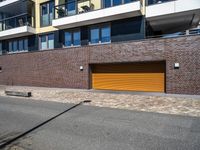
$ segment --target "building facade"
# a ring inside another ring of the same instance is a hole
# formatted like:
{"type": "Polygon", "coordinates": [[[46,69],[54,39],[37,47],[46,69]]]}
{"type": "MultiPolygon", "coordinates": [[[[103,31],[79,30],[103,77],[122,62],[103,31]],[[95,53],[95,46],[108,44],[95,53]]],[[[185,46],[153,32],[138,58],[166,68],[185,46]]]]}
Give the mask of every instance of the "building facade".
{"type": "Polygon", "coordinates": [[[200,94],[200,39],[198,26],[200,19],[200,0],[126,0],[49,0],[5,0],[0,3],[0,84],[7,85],[18,85],[35,86],[91,89],[160,92],[182,94],[200,94]]]}

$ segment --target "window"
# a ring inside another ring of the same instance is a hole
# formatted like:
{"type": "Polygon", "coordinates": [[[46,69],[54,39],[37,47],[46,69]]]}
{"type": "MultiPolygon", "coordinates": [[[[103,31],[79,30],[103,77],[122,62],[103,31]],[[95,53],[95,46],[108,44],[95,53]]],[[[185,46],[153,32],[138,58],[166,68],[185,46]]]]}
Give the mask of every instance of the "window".
{"type": "Polygon", "coordinates": [[[67,47],[72,45],[72,36],[70,32],[65,32],[65,46],[67,47]]]}
{"type": "Polygon", "coordinates": [[[40,10],[41,8],[41,26],[47,26],[52,24],[53,17],[54,11],[54,3],[55,2],[51,1],[50,2],[42,4],[41,4],[40,8],[41,6],[40,10]]]}
{"type": "Polygon", "coordinates": [[[24,47],[23,42],[23,40],[19,40],[19,51],[22,51],[24,47]]]}
{"type": "Polygon", "coordinates": [[[76,46],[81,44],[80,41],[80,32],[78,31],[76,32],[74,32],[73,35],[73,44],[76,46]]]}
{"type": "MultiPolygon", "coordinates": [[[[104,8],[106,8],[119,5],[122,4],[122,0],[103,0],[104,8]]],[[[128,0],[130,1],[132,0],[128,0]]],[[[125,0],[125,1],[126,1],[127,0],[125,0]]]]}
{"type": "Polygon", "coordinates": [[[109,42],[110,42],[110,27],[108,26],[104,26],[106,27],[102,27],[101,32],[101,41],[102,43],[109,42]]]}
{"type": "Polygon", "coordinates": [[[111,40],[111,35],[110,37],[111,33],[110,26],[108,25],[102,25],[98,26],[92,27],[90,29],[90,44],[106,43],[110,42],[111,40]]]}
{"type": "Polygon", "coordinates": [[[78,30],[74,30],[72,31],[66,31],[65,34],[65,45],[66,47],[75,46],[80,46],[81,44],[80,35],[80,31],[78,30]]]}
{"type": "Polygon", "coordinates": [[[45,35],[41,35],[40,38],[40,49],[43,50],[50,49],[54,49],[54,34],[49,34],[45,35]]]}
{"type": "Polygon", "coordinates": [[[28,39],[24,38],[26,39],[18,39],[9,41],[9,51],[10,53],[15,52],[28,51],[28,39]]]}
{"type": "Polygon", "coordinates": [[[91,27],[90,33],[91,33],[90,37],[91,35],[91,41],[90,39],[91,44],[98,43],[99,43],[100,39],[99,34],[99,27],[93,27],[92,29],[91,27]]]}
{"type": "Polygon", "coordinates": [[[104,8],[106,8],[111,7],[112,3],[111,5],[111,0],[104,0],[104,8]]]}
{"type": "Polygon", "coordinates": [[[49,34],[48,37],[47,41],[48,39],[48,49],[53,49],[54,47],[54,34],[49,34]]]}
{"type": "Polygon", "coordinates": [[[41,48],[42,50],[47,49],[47,47],[46,36],[44,35],[42,36],[41,37],[41,48]]]}
{"type": "Polygon", "coordinates": [[[135,1],[133,0],[124,0],[125,5],[127,3],[129,3],[135,1]]]}
{"type": "Polygon", "coordinates": [[[76,5],[75,0],[70,0],[66,1],[66,9],[67,15],[72,15],[76,14],[76,5]]]}
{"type": "Polygon", "coordinates": [[[122,1],[120,0],[113,0],[113,6],[116,6],[122,4],[122,1]]]}

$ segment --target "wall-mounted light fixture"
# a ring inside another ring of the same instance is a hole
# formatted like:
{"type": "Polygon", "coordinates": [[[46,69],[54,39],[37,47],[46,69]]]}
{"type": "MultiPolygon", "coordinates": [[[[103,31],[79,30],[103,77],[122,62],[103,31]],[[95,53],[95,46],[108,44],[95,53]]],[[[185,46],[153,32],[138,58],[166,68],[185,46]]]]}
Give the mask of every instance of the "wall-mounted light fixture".
{"type": "Polygon", "coordinates": [[[174,65],[174,69],[179,69],[180,68],[180,64],[179,63],[175,63],[174,65]]]}
{"type": "Polygon", "coordinates": [[[83,71],[83,66],[80,66],[80,71],[83,71]]]}

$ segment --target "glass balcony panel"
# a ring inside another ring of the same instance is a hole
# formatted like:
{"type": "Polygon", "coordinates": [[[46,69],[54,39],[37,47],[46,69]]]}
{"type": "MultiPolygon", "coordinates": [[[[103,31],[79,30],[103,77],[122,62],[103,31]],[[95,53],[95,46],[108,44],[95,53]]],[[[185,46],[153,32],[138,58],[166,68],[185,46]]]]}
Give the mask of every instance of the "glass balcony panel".
{"type": "Polygon", "coordinates": [[[69,1],[64,4],[62,4],[55,6],[54,15],[55,18],[61,18],[66,16],[70,16],[83,13],[88,12],[95,10],[106,8],[110,7],[115,6],[121,5],[126,3],[135,2],[139,0],[67,0],[69,1]]]}
{"type": "Polygon", "coordinates": [[[35,26],[32,24],[32,19],[33,19],[32,17],[27,15],[26,13],[25,15],[21,15],[8,18],[7,18],[0,20],[0,31],[2,31],[18,27],[25,26],[33,26],[31,27],[35,26]]]}

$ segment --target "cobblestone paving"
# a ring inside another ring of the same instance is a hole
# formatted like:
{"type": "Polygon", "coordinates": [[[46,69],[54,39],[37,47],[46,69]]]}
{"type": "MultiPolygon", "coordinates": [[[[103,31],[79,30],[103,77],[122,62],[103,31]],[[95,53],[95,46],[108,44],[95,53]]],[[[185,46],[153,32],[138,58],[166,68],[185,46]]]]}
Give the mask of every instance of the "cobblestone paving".
{"type": "Polygon", "coordinates": [[[156,112],[161,113],[172,114],[192,116],[196,116],[200,117],[200,96],[176,96],[169,95],[171,96],[166,96],[166,94],[160,94],[160,96],[154,95],[150,95],[146,94],[144,95],[140,95],[129,93],[121,93],[115,92],[111,93],[95,91],[91,90],[83,90],[51,88],[28,87],[5,87],[1,86],[0,89],[0,95],[5,97],[4,91],[5,89],[9,90],[22,91],[31,91],[33,96],[32,95],[32,99],[39,100],[55,101],[65,103],[75,103],[79,102],[83,100],[93,100],[89,105],[103,107],[108,107],[122,109],[135,110],[139,111],[156,112]]]}

